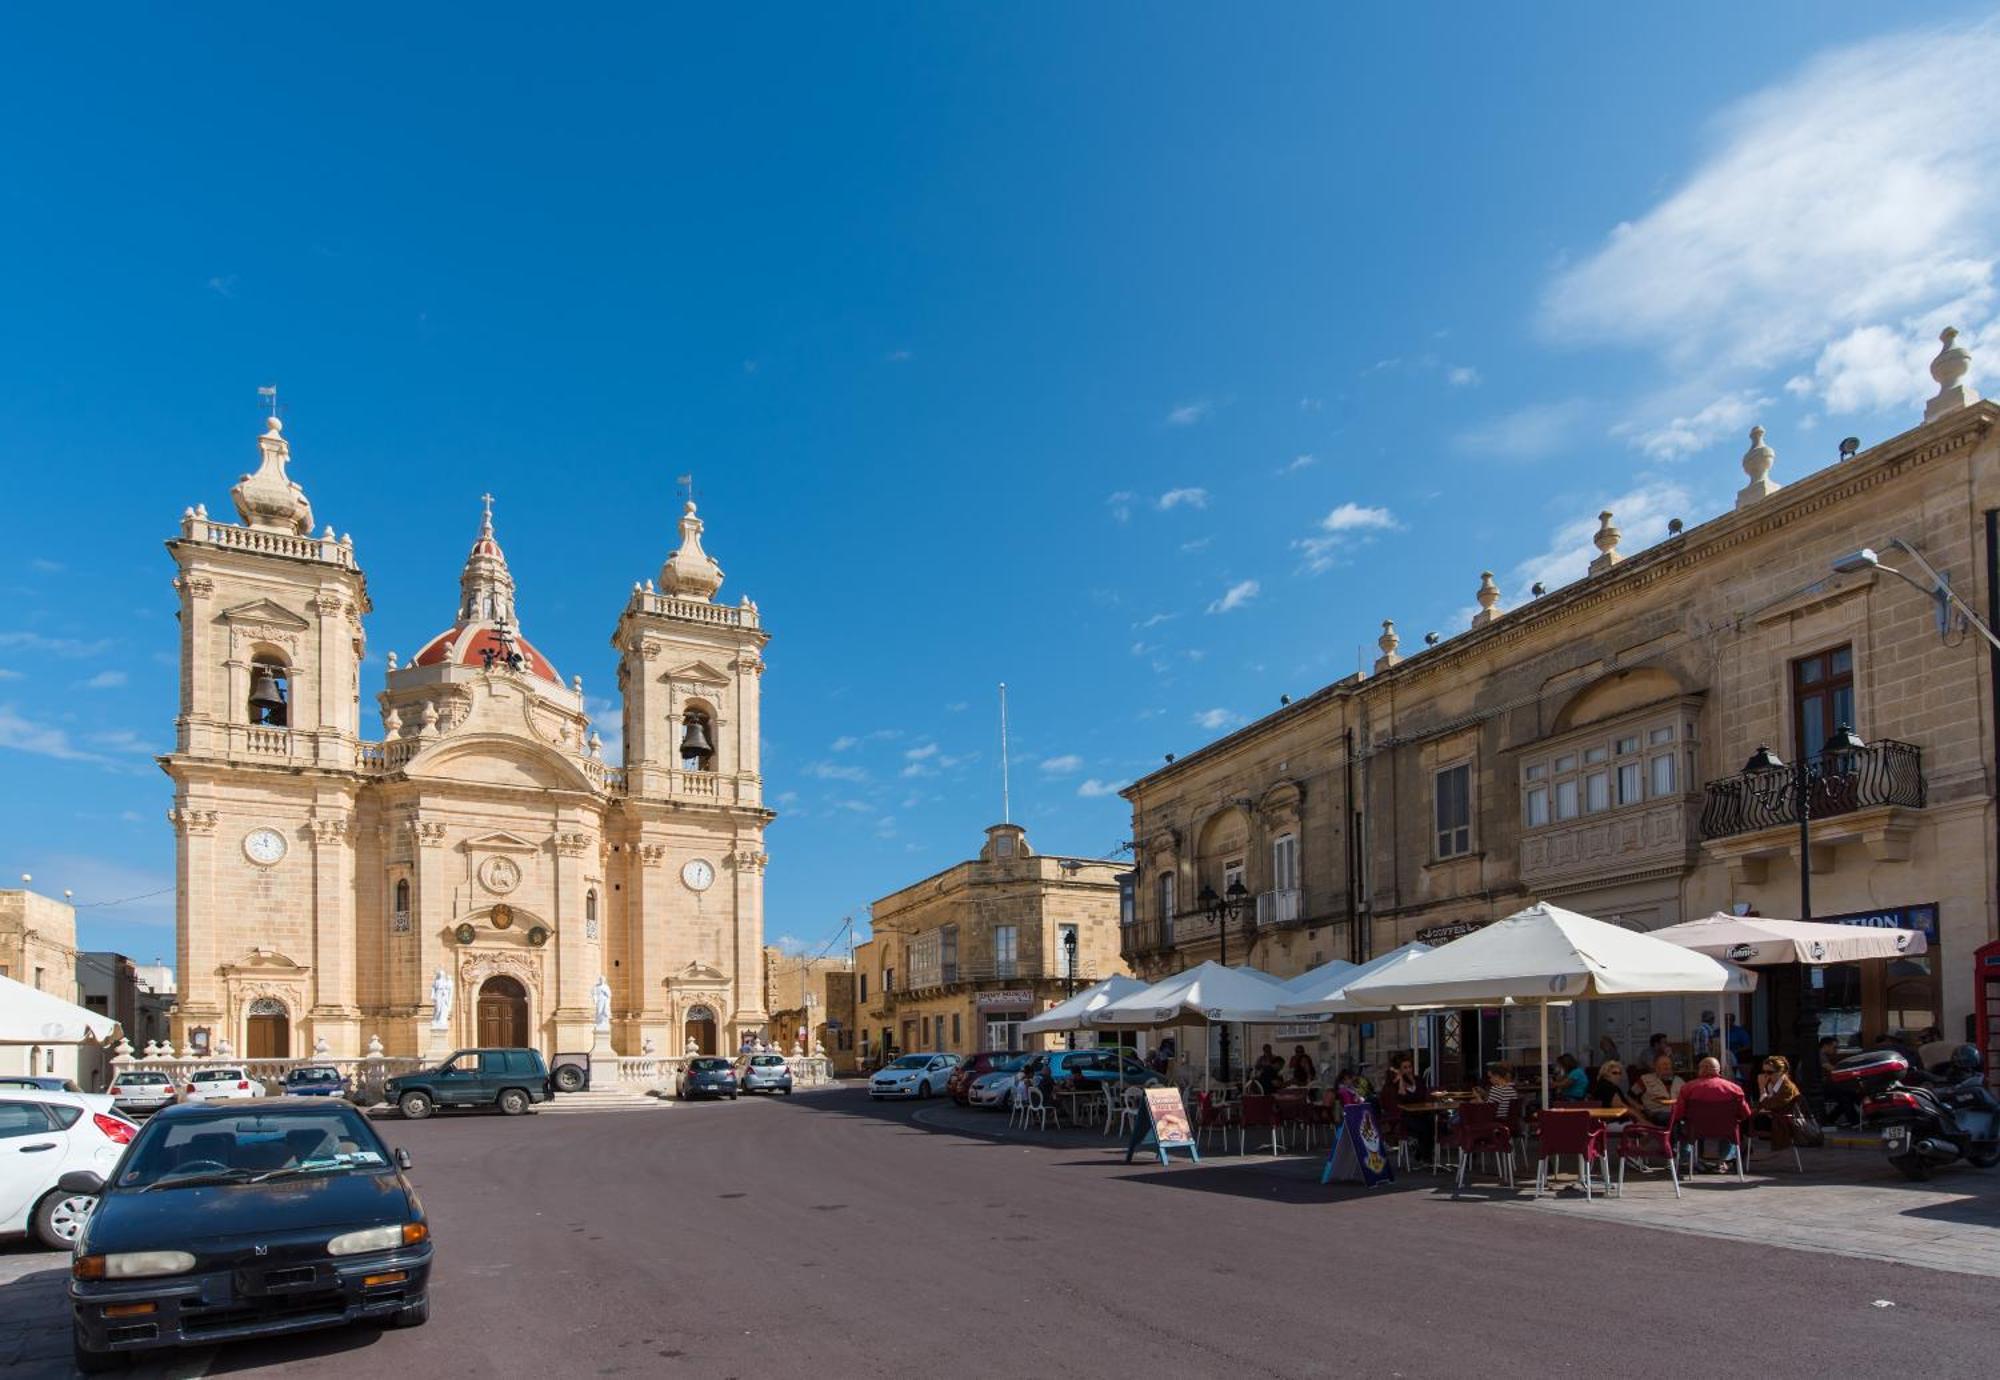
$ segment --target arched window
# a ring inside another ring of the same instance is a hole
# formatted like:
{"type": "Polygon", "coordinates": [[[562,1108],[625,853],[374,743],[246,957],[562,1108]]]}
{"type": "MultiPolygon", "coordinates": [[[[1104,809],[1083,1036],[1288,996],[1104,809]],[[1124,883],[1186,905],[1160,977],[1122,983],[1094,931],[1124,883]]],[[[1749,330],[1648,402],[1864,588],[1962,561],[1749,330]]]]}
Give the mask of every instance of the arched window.
{"type": "Polygon", "coordinates": [[[680,752],[683,770],[698,772],[713,772],[715,759],[715,735],[713,719],[707,711],[694,706],[686,710],[682,717],[680,752]]]}
{"type": "Polygon", "coordinates": [[[253,659],[247,708],[249,724],[282,728],[288,726],[290,697],[288,668],[282,659],[271,653],[260,653],[253,659]]]}
{"type": "Polygon", "coordinates": [[[408,879],[399,879],[395,884],[394,898],[393,928],[398,932],[407,932],[411,925],[411,889],[408,879]]]}
{"type": "Polygon", "coordinates": [[[585,901],[585,929],[587,938],[594,939],[599,936],[598,905],[598,892],[593,888],[587,891],[585,901]]]}

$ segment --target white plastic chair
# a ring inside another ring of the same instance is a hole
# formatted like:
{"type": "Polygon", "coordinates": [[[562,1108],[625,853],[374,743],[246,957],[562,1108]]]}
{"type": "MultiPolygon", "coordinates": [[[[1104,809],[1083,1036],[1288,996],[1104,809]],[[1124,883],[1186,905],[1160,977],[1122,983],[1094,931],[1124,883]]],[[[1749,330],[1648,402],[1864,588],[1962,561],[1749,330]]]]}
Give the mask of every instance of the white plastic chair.
{"type": "Polygon", "coordinates": [[[1051,1110],[1038,1086],[1029,1086],[1023,1123],[1024,1129],[1028,1121],[1038,1121],[1041,1130],[1048,1130],[1051,1110]]]}
{"type": "Polygon", "coordinates": [[[1025,1128],[1029,1114],[1029,1089],[1025,1087],[1015,1087],[1009,1097],[1009,1129],[1018,1125],[1025,1128]]]}

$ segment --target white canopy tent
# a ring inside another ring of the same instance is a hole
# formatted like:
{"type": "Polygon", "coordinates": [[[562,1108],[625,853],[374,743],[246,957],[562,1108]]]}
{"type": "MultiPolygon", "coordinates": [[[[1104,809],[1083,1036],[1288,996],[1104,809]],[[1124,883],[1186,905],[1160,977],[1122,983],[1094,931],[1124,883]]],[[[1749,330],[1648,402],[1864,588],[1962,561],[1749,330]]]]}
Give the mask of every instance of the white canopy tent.
{"type": "MultiPolygon", "coordinates": [[[[21,1048],[31,1065],[37,1050],[71,1047],[66,1077],[76,1073],[75,1046],[103,1042],[119,1030],[116,1020],[12,979],[0,975],[0,1045],[21,1048]]],[[[23,1071],[42,1074],[45,1069],[30,1066],[23,1071]]]]}
{"type": "Polygon", "coordinates": [[[1401,1009],[1461,1005],[1534,1004],[1540,1011],[1542,1105],[1548,1106],[1547,1006],[1592,998],[1685,995],[1748,991],[1755,987],[1755,976],[1701,953],[1541,902],[1427,953],[1348,984],[1343,993],[1346,1000],[1401,1009]]]}
{"type": "Polygon", "coordinates": [[[1345,974],[1333,974],[1329,981],[1308,981],[1334,964],[1326,965],[1287,983],[1292,999],[1279,1003],[1279,1015],[1297,1019],[1324,1019],[1348,1014],[1359,1015],[1379,1014],[1393,1008],[1377,1004],[1365,1005],[1348,998],[1347,990],[1360,979],[1397,968],[1419,955],[1431,952],[1433,946],[1417,941],[1413,941],[1360,965],[1348,965],[1345,974]]]}
{"type": "Polygon", "coordinates": [[[1036,1016],[1022,1022],[1020,1034],[1027,1035],[1068,1032],[1092,1028],[1089,1017],[1114,1001],[1145,990],[1148,985],[1137,979],[1122,975],[1113,975],[1077,993],[1036,1016]]]}
{"type": "Polygon", "coordinates": [[[1120,1029],[1158,1029],[1190,1025],[1265,1023],[1275,1020],[1277,1004],[1288,994],[1284,982],[1253,967],[1227,967],[1207,961],[1106,1005],[1090,1016],[1092,1027],[1120,1029]]]}

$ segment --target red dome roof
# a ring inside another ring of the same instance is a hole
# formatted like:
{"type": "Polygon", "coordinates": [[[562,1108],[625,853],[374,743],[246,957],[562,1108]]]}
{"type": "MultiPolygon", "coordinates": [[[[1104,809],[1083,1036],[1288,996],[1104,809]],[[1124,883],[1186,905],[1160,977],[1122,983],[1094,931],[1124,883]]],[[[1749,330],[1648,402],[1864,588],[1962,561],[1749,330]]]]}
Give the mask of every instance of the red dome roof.
{"type": "MultiPolygon", "coordinates": [[[[496,659],[504,655],[505,647],[493,626],[485,623],[469,624],[460,623],[438,635],[419,652],[410,664],[418,666],[454,664],[478,667],[485,665],[484,651],[490,648],[496,659]]],[[[560,686],[562,681],[557,669],[525,638],[517,633],[512,635],[513,648],[522,656],[527,670],[560,686]]]]}

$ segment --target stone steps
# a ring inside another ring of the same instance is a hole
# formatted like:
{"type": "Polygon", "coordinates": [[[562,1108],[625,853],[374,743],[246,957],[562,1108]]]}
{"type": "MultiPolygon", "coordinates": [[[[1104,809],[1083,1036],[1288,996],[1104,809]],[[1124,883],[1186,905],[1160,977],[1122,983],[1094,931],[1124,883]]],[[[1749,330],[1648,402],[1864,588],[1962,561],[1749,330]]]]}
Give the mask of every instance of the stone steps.
{"type": "Polygon", "coordinates": [[[606,1111],[654,1110],[670,1105],[667,1100],[655,1097],[644,1091],[622,1088],[597,1089],[576,1093],[559,1093],[549,1102],[538,1104],[536,1109],[539,1114],[561,1114],[606,1111]]]}

